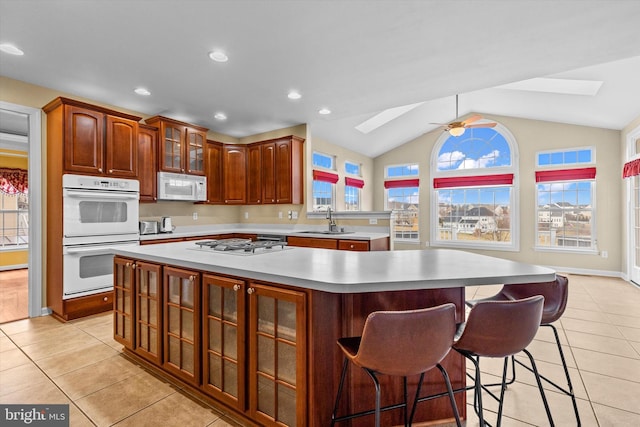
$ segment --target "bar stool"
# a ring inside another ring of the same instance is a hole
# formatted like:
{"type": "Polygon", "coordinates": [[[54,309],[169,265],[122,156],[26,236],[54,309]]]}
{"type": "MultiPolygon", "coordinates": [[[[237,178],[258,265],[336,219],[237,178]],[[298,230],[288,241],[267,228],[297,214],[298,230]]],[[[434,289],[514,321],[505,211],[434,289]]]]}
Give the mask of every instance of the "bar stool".
{"type": "Polygon", "coordinates": [[[542,316],[544,297],[538,295],[528,298],[510,301],[485,301],[477,302],[472,308],[465,323],[461,324],[452,348],[471,360],[475,367],[475,377],[474,408],[480,419],[480,426],[485,426],[482,404],[482,386],[479,363],[479,357],[504,358],[504,363],[497,419],[497,426],[500,426],[506,385],[507,364],[509,357],[522,351],[529,357],[550,425],[554,424],[534,359],[526,348],[536,335],[542,316]]]}
{"type": "MultiPolygon", "coordinates": [[[[568,297],[568,277],[556,274],[556,280],[549,282],[506,285],[494,296],[482,299],[466,301],[466,305],[471,307],[480,301],[499,301],[520,299],[536,295],[540,295],[544,296],[544,304],[541,322],[541,326],[548,327],[552,329],[566,378],[568,389],[564,388],[542,375],[539,376],[546,382],[554,387],[561,392],[571,397],[578,427],[581,425],[577,404],[569,372],[556,327],[552,323],[559,319],[563,314],[566,308],[568,297]]],[[[506,384],[512,384],[516,378],[515,364],[517,363],[531,372],[531,368],[516,359],[512,355],[512,377],[506,384]]],[[[498,384],[490,384],[485,386],[487,387],[498,384]]]]}
{"type": "Polygon", "coordinates": [[[366,319],[361,337],[340,338],[337,342],[345,357],[340,382],[332,415],[332,427],[337,422],[349,420],[361,416],[375,414],[375,426],[380,427],[380,412],[392,409],[404,408],[405,426],[410,425],[414,417],[417,400],[425,372],[437,367],[444,378],[457,425],[461,426],[458,412],[448,374],[440,363],[451,349],[456,328],[455,319],[455,304],[448,303],[436,307],[404,311],[379,311],[371,313],[366,319]],[[361,368],[372,378],[375,388],[375,409],[338,417],[337,413],[349,361],[361,368]],[[404,381],[404,403],[380,407],[380,385],[377,374],[396,376],[402,376],[404,381]],[[420,380],[410,417],[407,419],[407,377],[420,374],[420,380]]]}

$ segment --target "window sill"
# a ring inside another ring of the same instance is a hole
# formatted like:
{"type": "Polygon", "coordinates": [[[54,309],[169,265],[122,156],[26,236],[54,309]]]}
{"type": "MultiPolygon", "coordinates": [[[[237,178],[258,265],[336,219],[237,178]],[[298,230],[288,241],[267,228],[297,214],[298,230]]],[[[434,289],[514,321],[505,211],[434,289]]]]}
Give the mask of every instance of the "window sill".
{"type": "Polygon", "coordinates": [[[431,244],[432,247],[438,247],[464,250],[468,249],[477,250],[496,251],[511,252],[519,252],[519,247],[514,244],[504,245],[500,245],[496,244],[494,245],[471,243],[462,244],[459,242],[448,242],[436,241],[431,244]]]}
{"type": "Polygon", "coordinates": [[[542,247],[536,246],[533,251],[539,252],[560,253],[582,254],[587,255],[599,255],[599,250],[596,248],[581,249],[569,247],[561,248],[542,247]]]}

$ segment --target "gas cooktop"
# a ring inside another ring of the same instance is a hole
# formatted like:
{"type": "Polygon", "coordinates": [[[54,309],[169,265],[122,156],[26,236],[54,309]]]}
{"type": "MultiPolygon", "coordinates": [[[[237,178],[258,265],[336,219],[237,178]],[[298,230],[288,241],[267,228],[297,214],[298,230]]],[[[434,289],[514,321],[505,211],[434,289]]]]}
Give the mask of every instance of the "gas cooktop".
{"type": "Polygon", "coordinates": [[[252,241],[248,239],[230,238],[232,239],[208,240],[195,242],[195,245],[199,247],[195,250],[214,251],[224,253],[247,255],[253,255],[262,253],[266,253],[285,250],[287,243],[280,241],[252,241]]]}

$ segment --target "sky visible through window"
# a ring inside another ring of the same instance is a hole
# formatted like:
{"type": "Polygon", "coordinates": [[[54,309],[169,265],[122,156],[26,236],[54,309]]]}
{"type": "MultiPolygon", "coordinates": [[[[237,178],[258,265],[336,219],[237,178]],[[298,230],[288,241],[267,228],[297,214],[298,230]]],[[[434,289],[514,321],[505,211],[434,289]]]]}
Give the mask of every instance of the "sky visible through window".
{"type": "Polygon", "coordinates": [[[511,155],[509,145],[503,136],[499,133],[491,128],[479,128],[477,129],[469,129],[462,136],[458,137],[450,136],[441,147],[439,154],[437,167],[438,171],[459,170],[480,169],[511,166],[511,155]]]}

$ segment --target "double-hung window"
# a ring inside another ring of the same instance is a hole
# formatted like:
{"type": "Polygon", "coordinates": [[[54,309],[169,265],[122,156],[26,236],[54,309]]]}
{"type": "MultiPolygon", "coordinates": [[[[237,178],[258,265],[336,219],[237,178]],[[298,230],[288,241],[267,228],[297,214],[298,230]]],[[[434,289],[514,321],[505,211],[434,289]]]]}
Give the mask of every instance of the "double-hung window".
{"type": "Polygon", "coordinates": [[[313,181],[312,183],[313,211],[327,211],[329,208],[335,211],[335,185],[338,180],[338,176],[335,172],[335,157],[333,156],[317,152],[313,152],[313,181]]]}
{"type": "Polygon", "coordinates": [[[595,219],[595,173],[595,148],[580,148],[568,150],[539,152],[537,156],[536,181],[536,249],[588,252],[596,252],[595,219]]]}
{"type": "Polygon", "coordinates": [[[390,166],[385,168],[385,209],[394,211],[394,236],[397,241],[419,242],[419,171],[418,164],[407,164],[390,166]]]}
{"type": "Polygon", "coordinates": [[[433,189],[431,225],[432,241],[433,245],[508,250],[518,250],[518,240],[516,184],[517,175],[515,166],[517,149],[514,138],[503,126],[499,125],[495,128],[469,128],[462,136],[453,136],[445,132],[434,147],[431,164],[433,189]]]}
{"type": "Polygon", "coordinates": [[[361,168],[360,164],[347,161],[345,163],[345,210],[350,211],[361,211],[361,190],[364,186],[364,182],[361,178],[361,168]]]}

